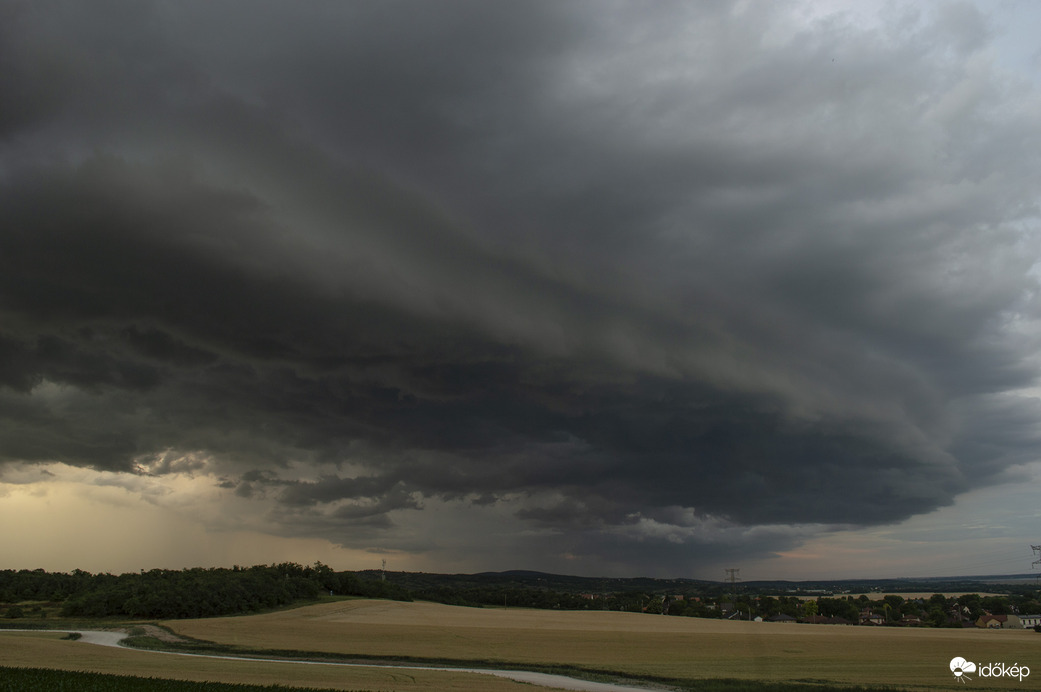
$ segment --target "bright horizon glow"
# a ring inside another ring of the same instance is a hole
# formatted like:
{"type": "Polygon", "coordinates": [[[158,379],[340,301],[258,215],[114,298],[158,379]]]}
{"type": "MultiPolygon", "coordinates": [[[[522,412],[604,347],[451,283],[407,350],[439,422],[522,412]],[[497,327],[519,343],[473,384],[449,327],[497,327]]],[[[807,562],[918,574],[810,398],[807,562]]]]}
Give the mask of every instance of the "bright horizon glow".
{"type": "MultiPolygon", "coordinates": [[[[18,529],[0,533],[0,553],[5,557],[1,569],[42,569],[53,572],[84,571],[118,573],[154,569],[174,569],[319,561],[341,572],[377,569],[385,558],[391,571],[443,573],[526,570],[572,575],[560,565],[516,564],[500,558],[492,565],[462,561],[443,562],[404,551],[347,549],[326,539],[284,537],[265,531],[265,518],[258,513],[249,518],[237,513],[251,506],[216,486],[211,477],[179,473],[158,478],[49,464],[0,477],[0,524],[18,529]],[[236,524],[254,526],[250,529],[230,528],[236,524]]],[[[1041,463],[1031,466],[1031,482],[989,487],[961,497],[952,506],[887,527],[842,530],[823,535],[767,560],[725,563],[740,568],[743,579],[750,581],[795,581],[976,576],[1031,573],[1030,529],[1041,519],[1041,511],[1022,511],[1034,502],[1033,484],[1041,473],[1041,463]],[[998,523],[967,528],[966,519],[981,515],[981,507],[1001,502],[1007,506],[998,523]]],[[[686,578],[721,581],[721,577],[704,569],[696,574],[660,573],[581,573],[574,576],[686,578]]]]}

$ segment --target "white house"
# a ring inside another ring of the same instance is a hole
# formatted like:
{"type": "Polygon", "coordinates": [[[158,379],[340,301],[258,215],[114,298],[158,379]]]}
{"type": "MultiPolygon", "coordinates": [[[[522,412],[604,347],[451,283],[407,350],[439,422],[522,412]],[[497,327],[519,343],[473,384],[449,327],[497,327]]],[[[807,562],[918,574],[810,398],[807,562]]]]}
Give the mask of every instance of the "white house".
{"type": "Polygon", "coordinates": [[[1041,625],[1041,614],[1033,614],[1031,615],[1021,615],[1020,619],[1022,622],[1024,628],[1032,628],[1036,626],[1041,625]]]}

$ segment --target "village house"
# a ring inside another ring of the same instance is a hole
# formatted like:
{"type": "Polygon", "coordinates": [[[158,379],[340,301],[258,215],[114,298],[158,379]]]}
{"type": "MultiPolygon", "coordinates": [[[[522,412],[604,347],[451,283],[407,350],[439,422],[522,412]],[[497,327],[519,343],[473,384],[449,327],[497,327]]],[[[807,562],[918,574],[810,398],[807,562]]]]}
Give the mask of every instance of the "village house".
{"type": "Polygon", "coordinates": [[[976,627],[990,629],[1001,629],[1005,619],[1005,615],[997,615],[985,614],[978,618],[975,623],[976,627]]]}
{"type": "Polygon", "coordinates": [[[1020,616],[1024,628],[1032,628],[1037,626],[1041,626],[1041,614],[1033,614],[1029,615],[1024,615],[1020,616]]]}
{"type": "Polygon", "coordinates": [[[1015,615],[996,615],[986,614],[977,619],[976,623],[976,627],[990,629],[1022,629],[1024,626],[1020,617],[1015,615]]]}
{"type": "Polygon", "coordinates": [[[773,622],[792,623],[797,622],[796,618],[785,614],[779,614],[768,618],[768,622],[773,622]]]}

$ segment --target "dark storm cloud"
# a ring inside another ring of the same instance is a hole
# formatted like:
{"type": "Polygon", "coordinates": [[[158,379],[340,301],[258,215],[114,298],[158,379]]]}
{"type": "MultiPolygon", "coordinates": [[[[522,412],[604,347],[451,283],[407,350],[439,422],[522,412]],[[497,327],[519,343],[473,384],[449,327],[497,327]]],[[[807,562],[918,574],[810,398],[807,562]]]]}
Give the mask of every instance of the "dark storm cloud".
{"type": "Polygon", "coordinates": [[[1037,415],[1007,393],[1035,385],[1035,302],[1037,127],[1029,105],[979,57],[990,36],[983,18],[963,8],[917,23],[910,15],[872,29],[842,24],[798,27],[769,5],[739,16],[736,6],[438,3],[240,4],[5,4],[2,48],[0,137],[0,456],[7,461],[48,461],[157,474],[208,470],[239,497],[277,501],[284,532],[393,544],[392,512],[425,511],[424,498],[510,511],[519,523],[549,533],[518,551],[568,553],[591,564],[637,564],[652,553],[673,564],[725,556],[716,536],[754,551],[793,545],[806,534],[785,525],[866,525],[896,521],[949,503],[970,488],[1006,478],[1031,457],[1037,415]]]}

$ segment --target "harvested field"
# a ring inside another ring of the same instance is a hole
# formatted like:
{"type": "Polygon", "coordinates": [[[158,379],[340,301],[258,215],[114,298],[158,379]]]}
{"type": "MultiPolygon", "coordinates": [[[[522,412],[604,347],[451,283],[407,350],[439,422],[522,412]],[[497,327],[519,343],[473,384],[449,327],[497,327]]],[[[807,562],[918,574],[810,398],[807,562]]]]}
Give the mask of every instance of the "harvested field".
{"type": "Polygon", "coordinates": [[[371,668],[349,668],[291,663],[272,663],[191,658],[100,646],[62,639],[64,633],[40,633],[6,632],[0,629],[0,666],[46,668],[195,681],[207,681],[264,685],[278,684],[339,690],[376,690],[402,692],[439,692],[446,689],[464,692],[531,692],[547,689],[484,675],[434,671],[399,671],[371,668]]]}
{"type": "Polygon", "coordinates": [[[1041,679],[1041,635],[1030,631],[1005,631],[882,628],[738,622],[625,613],[463,608],[437,604],[358,600],[313,606],[265,615],[167,622],[178,633],[215,642],[258,648],[308,650],[383,656],[491,660],[508,667],[509,662],[574,665],[631,674],[691,679],[732,678],[779,681],[813,680],[849,684],[944,688],[955,682],[947,666],[956,655],[981,663],[998,662],[1030,666],[1033,680],[987,679],[976,682],[989,688],[1024,688],[1041,679]]]}
{"type": "MultiPolygon", "coordinates": [[[[974,591],[970,592],[962,591],[947,592],[943,591],[926,593],[922,592],[863,592],[847,594],[843,594],[833,597],[825,597],[830,598],[840,597],[845,599],[847,596],[858,598],[862,595],[873,601],[880,601],[887,595],[894,595],[899,596],[907,600],[922,599],[927,600],[935,593],[939,593],[948,598],[957,598],[962,596],[971,594],[980,596],[981,598],[997,596],[1006,596],[1006,594],[987,592],[974,591]]],[[[818,598],[815,596],[805,596],[805,598],[818,598]]]]}

